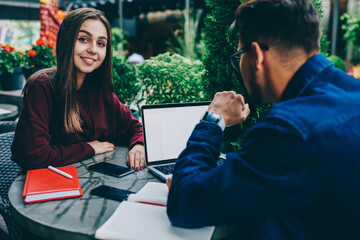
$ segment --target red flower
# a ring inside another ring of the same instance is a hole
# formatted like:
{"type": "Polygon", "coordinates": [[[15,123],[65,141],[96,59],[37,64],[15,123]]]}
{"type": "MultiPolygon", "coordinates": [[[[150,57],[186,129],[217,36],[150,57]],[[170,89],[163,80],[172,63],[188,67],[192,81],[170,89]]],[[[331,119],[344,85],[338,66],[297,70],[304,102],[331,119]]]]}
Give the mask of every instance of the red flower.
{"type": "Polygon", "coordinates": [[[38,39],[40,40],[37,40],[36,44],[38,45],[36,46],[41,46],[46,44],[46,41],[42,39],[38,39]]]}
{"type": "Polygon", "coordinates": [[[9,52],[14,51],[16,50],[11,46],[8,44],[7,43],[4,47],[2,44],[1,48],[6,52],[4,53],[9,54],[9,52]]]}
{"type": "Polygon", "coordinates": [[[53,56],[56,56],[56,50],[55,49],[51,49],[51,50],[53,54],[53,56]]]}
{"type": "Polygon", "coordinates": [[[36,51],[35,50],[31,50],[27,52],[28,56],[30,57],[34,57],[36,55],[36,51]]]}
{"type": "Polygon", "coordinates": [[[50,41],[46,44],[51,48],[55,47],[55,42],[51,41],[50,41]]]}

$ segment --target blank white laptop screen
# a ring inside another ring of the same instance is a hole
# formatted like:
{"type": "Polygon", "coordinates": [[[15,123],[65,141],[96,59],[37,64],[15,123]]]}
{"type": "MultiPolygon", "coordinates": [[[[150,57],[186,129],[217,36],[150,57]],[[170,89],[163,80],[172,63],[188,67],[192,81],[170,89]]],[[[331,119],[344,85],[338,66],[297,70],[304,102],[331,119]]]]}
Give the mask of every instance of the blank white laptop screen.
{"type": "Polygon", "coordinates": [[[185,147],[188,139],[190,136],[195,126],[199,121],[202,116],[207,109],[210,103],[205,104],[207,105],[187,106],[167,107],[143,109],[143,121],[146,139],[147,161],[151,163],[165,160],[176,159],[185,147]]]}

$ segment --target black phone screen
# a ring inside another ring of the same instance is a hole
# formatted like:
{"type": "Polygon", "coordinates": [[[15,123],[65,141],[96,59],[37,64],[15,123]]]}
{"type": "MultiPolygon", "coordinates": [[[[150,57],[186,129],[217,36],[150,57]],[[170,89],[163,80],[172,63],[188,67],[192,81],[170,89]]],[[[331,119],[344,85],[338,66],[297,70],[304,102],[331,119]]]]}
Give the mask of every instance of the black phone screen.
{"type": "Polygon", "coordinates": [[[121,177],[134,172],[131,168],[125,167],[110,163],[105,162],[101,162],[90,166],[89,165],[88,170],[90,170],[102,173],[113,176],[117,177],[121,177]]]}
{"type": "Polygon", "coordinates": [[[119,201],[127,200],[128,196],[134,192],[117,188],[105,185],[102,185],[92,190],[91,189],[90,194],[106,198],[119,201]]]}

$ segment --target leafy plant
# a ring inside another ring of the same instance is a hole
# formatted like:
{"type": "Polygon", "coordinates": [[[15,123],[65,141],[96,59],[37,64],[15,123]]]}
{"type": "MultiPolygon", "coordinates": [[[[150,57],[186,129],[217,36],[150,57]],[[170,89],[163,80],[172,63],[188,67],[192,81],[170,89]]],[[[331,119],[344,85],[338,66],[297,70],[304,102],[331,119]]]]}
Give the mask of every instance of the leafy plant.
{"type": "Polygon", "coordinates": [[[201,78],[204,72],[203,66],[200,61],[192,61],[177,54],[172,54],[168,53],[161,54],[144,61],[141,65],[138,65],[139,78],[141,79],[142,90],[141,97],[139,104],[145,101],[146,104],[175,103],[176,102],[190,102],[203,100],[203,94],[201,84],[201,78]]]}
{"type": "Polygon", "coordinates": [[[198,27],[202,12],[202,9],[193,9],[188,13],[183,13],[184,21],[181,29],[175,30],[174,34],[176,41],[176,45],[173,45],[171,51],[180,55],[193,61],[195,60],[199,60],[203,58],[205,54],[205,46],[202,40],[198,40],[198,27]]]}
{"type": "Polygon", "coordinates": [[[347,13],[343,14],[340,18],[342,20],[346,22],[342,25],[342,29],[345,31],[344,36],[343,35],[344,40],[348,41],[359,50],[360,50],[360,8],[354,13],[347,13]]]}
{"type": "Polygon", "coordinates": [[[113,50],[112,55],[117,57],[118,58],[125,58],[127,51],[125,50],[125,46],[127,43],[127,41],[125,39],[124,34],[122,29],[117,27],[115,27],[111,29],[112,37],[112,42],[113,50]]]}
{"type": "MultiPolygon", "coordinates": [[[[204,88],[205,99],[211,100],[216,92],[227,90],[233,90],[238,93],[242,94],[246,97],[247,91],[242,81],[241,75],[234,72],[229,63],[229,56],[235,52],[237,48],[237,44],[229,28],[234,19],[234,13],[237,8],[244,0],[204,0],[210,11],[204,20],[203,39],[207,50],[207,54],[204,61],[205,72],[202,80],[204,88]]],[[[270,106],[266,105],[264,106],[254,106],[247,121],[225,130],[225,134],[223,149],[225,152],[230,151],[239,151],[244,136],[248,130],[256,121],[259,117],[270,106]]],[[[329,43],[324,35],[322,35],[320,48],[322,53],[327,56],[329,49],[329,43]]],[[[322,4],[321,0],[312,0],[319,13],[319,17],[322,17],[322,4]]]]}
{"type": "Polygon", "coordinates": [[[340,69],[344,71],[346,70],[345,64],[343,60],[339,57],[335,55],[332,55],[326,58],[329,58],[327,59],[333,62],[335,67],[340,69]]]}
{"type": "Polygon", "coordinates": [[[113,72],[113,76],[114,92],[122,103],[126,105],[130,109],[134,108],[136,98],[140,90],[140,87],[138,83],[137,75],[136,70],[133,64],[126,59],[113,57],[112,60],[113,72]]]}
{"type": "Polygon", "coordinates": [[[7,44],[8,45],[1,45],[0,43],[0,75],[4,74],[5,73],[13,73],[15,67],[19,67],[21,62],[21,58],[19,53],[11,46],[7,44]]]}
{"type": "Polygon", "coordinates": [[[32,45],[31,49],[27,50],[25,55],[23,56],[22,61],[22,67],[25,69],[30,69],[35,67],[42,68],[47,68],[52,67],[56,65],[56,52],[55,48],[56,42],[56,37],[49,33],[45,35],[46,39],[41,39],[37,40],[36,44],[32,45]]]}

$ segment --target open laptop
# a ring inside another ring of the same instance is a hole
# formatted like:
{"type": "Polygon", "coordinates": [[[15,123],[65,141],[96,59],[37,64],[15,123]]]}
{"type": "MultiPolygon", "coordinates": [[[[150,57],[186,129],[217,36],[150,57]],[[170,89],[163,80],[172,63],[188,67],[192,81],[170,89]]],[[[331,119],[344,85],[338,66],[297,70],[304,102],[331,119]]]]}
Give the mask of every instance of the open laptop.
{"type": "Polygon", "coordinates": [[[146,162],[149,170],[164,180],[168,179],[172,175],[176,160],[184,148],[195,126],[208,108],[211,102],[197,102],[195,103],[181,103],[169,104],[145,105],[141,107],[146,162]]]}

